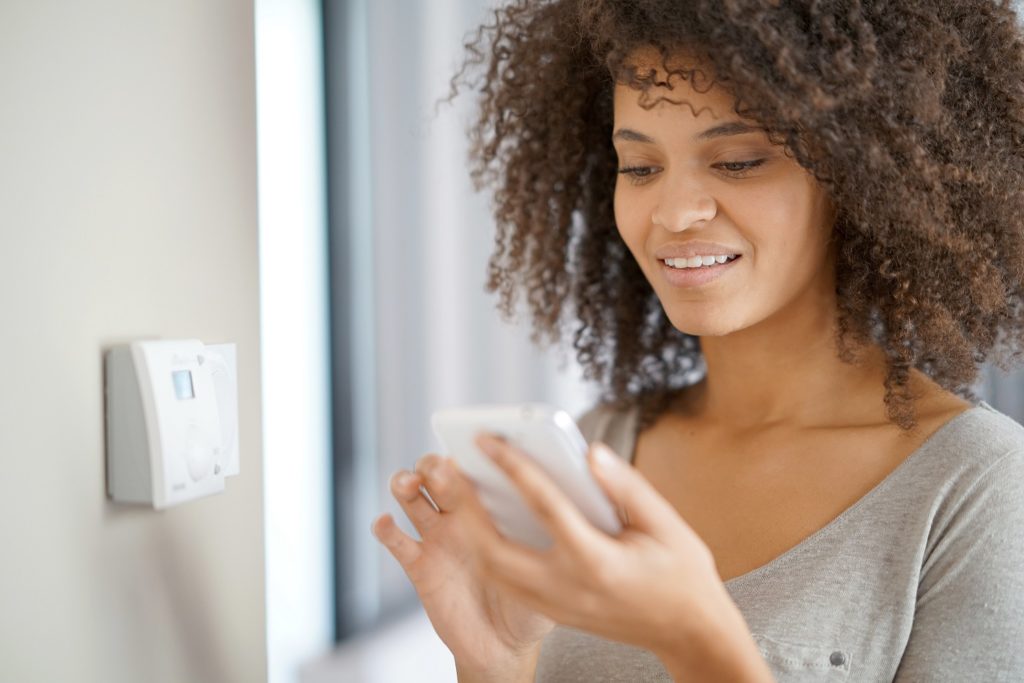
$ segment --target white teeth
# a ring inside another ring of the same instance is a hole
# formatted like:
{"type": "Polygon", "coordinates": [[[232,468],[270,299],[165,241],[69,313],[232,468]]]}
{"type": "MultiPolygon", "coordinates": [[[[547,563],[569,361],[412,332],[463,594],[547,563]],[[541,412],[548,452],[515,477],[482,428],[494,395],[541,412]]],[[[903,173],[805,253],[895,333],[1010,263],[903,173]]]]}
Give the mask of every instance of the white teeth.
{"type": "Polygon", "coordinates": [[[681,258],[669,259],[663,260],[666,264],[674,268],[687,268],[708,267],[734,260],[739,255],[710,255],[706,256],[695,256],[689,259],[681,258]]]}

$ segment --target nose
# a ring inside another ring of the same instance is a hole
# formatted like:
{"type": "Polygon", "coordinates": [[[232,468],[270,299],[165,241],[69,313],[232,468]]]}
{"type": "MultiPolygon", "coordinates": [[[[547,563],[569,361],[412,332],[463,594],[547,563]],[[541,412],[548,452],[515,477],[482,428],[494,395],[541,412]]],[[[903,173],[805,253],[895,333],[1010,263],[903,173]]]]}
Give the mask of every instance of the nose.
{"type": "Polygon", "coordinates": [[[664,188],[657,204],[652,211],[651,219],[654,224],[672,232],[681,231],[700,221],[710,221],[717,215],[717,201],[703,189],[699,182],[678,182],[676,183],[664,183],[664,188]]]}

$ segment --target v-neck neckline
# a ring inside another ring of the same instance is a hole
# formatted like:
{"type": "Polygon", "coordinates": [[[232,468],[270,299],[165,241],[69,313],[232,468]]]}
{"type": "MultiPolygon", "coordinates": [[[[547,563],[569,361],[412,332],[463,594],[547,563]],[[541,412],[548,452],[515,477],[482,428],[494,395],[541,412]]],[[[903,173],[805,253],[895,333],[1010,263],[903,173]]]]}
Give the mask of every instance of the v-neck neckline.
{"type": "MultiPolygon", "coordinates": [[[[758,577],[770,571],[779,564],[804,551],[822,537],[828,534],[855,513],[880,495],[919,460],[922,454],[928,450],[954,425],[970,414],[980,410],[995,410],[983,399],[978,404],[964,410],[948,420],[931,433],[920,445],[900,462],[892,471],[870,490],[825,525],[773,559],[745,573],[723,582],[726,587],[734,586],[758,577]]],[[[633,440],[630,462],[635,460],[636,438],[633,440]]]]}

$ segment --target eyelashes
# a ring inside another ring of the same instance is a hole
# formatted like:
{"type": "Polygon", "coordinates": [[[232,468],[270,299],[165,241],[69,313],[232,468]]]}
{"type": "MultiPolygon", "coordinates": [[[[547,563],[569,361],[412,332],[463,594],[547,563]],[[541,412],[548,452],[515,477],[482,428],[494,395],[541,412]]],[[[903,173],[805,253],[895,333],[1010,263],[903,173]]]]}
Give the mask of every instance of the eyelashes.
{"type": "MultiPolygon", "coordinates": [[[[737,162],[721,162],[712,166],[716,168],[721,168],[729,177],[741,178],[748,174],[751,170],[763,164],[766,159],[756,159],[756,160],[737,162]]],[[[648,166],[632,166],[618,169],[618,173],[627,177],[631,184],[638,185],[646,183],[658,167],[648,166]]]]}
{"type": "Polygon", "coordinates": [[[757,159],[755,160],[740,162],[722,162],[713,166],[718,167],[733,167],[724,169],[728,172],[736,174],[743,174],[750,170],[763,164],[766,159],[757,159]]]}

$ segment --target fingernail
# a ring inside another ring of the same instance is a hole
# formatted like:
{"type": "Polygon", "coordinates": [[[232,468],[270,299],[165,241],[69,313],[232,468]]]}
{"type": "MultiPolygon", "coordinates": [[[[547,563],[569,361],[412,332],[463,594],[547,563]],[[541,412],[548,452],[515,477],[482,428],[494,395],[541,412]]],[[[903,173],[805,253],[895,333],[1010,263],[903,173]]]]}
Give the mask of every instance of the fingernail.
{"type": "Polygon", "coordinates": [[[595,443],[592,448],[595,460],[599,467],[607,469],[614,469],[618,464],[618,456],[613,453],[608,447],[601,443],[595,443]]]}
{"type": "Polygon", "coordinates": [[[406,472],[401,472],[396,479],[396,483],[398,486],[403,488],[407,486],[412,479],[412,475],[406,472]]]}

